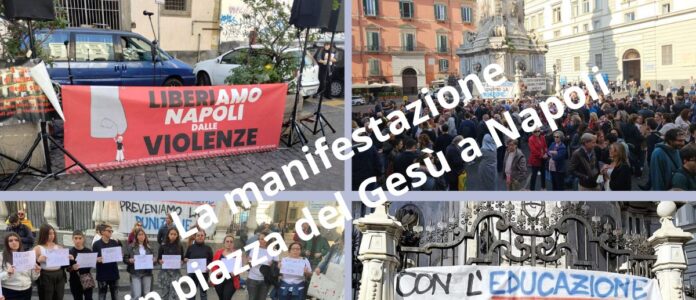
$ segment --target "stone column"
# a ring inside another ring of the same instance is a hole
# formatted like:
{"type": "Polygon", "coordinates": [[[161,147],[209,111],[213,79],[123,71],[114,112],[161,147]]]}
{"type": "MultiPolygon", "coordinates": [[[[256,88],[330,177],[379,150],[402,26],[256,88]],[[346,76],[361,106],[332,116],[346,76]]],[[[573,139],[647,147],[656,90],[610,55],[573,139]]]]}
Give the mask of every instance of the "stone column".
{"type": "Polygon", "coordinates": [[[44,217],[46,220],[47,224],[51,225],[55,230],[59,229],[57,225],[57,210],[56,203],[53,201],[47,201],[46,203],[45,201],[44,212],[44,217]]]}
{"type": "Polygon", "coordinates": [[[555,84],[554,82],[555,90],[555,94],[560,97],[561,95],[561,87],[560,78],[560,74],[556,72],[554,75],[555,79],[555,84]]]}
{"type": "Polygon", "coordinates": [[[522,97],[522,91],[520,87],[523,82],[522,81],[522,73],[520,70],[516,70],[514,75],[515,81],[513,89],[513,97],[518,98],[522,97]]]}
{"type": "Polygon", "coordinates": [[[2,221],[7,219],[9,215],[8,212],[7,207],[4,201],[0,201],[0,230],[5,230],[7,227],[6,223],[2,221]]]}
{"type": "Polygon", "coordinates": [[[359,219],[354,222],[363,235],[360,246],[358,258],[363,263],[363,269],[358,299],[363,300],[394,300],[395,277],[399,263],[399,258],[396,249],[404,229],[401,224],[392,217],[387,214],[387,205],[381,205],[375,209],[375,212],[371,214],[359,219]]]}
{"type": "MultiPolygon", "coordinates": [[[[119,230],[121,214],[120,211],[120,201],[104,201],[101,214],[103,222],[111,226],[114,231],[111,239],[122,239],[122,235],[119,230]]],[[[126,230],[130,231],[131,227],[126,230]]],[[[127,234],[125,236],[127,239],[127,234]]]]}
{"type": "Polygon", "coordinates": [[[660,293],[663,300],[678,300],[685,299],[683,288],[683,275],[687,267],[684,251],[684,244],[693,238],[691,234],[673,225],[673,215],[676,211],[676,204],[671,201],[663,201],[658,204],[657,208],[657,212],[660,217],[661,227],[648,240],[651,246],[654,248],[657,259],[653,266],[653,271],[658,281],[660,293]]]}
{"type": "Polygon", "coordinates": [[[231,224],[232,218],[231,211],[228,206],[225,202],[217,202],[215,205],[215,213],[218,219],[218,222],[215,227],[215,231],[213,239],[216,243],[222,243],[229,227],[231,224]]]}

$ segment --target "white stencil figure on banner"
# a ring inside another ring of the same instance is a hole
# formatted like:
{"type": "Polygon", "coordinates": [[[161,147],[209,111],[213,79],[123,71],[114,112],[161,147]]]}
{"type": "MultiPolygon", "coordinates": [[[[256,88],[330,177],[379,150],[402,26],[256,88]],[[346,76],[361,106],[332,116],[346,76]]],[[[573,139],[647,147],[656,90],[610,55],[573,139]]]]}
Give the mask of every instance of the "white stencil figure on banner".
{"type": "Polygon", "coordinates": [[[124,108],[120,99],[120,94],[119,87],[111,86],[93,86],[91,89],[91,137],[96,138],[116,139],[119,136],[123,136],[127,128],[127,121],[124,108]]]}
{"type": "Polygon", "coordinates": [[[123,136],[121,135],[119,135],[114,139],[116,143],[116,160],[117,162],[121,162],[125,161],[123,145],[123,136]]]}

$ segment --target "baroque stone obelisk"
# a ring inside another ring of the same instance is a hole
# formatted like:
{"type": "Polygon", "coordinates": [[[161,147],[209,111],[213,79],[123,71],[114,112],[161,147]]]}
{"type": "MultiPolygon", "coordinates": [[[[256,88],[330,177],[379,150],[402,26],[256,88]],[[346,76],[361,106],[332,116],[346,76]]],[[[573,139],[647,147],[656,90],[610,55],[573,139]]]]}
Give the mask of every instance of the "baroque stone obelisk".
{"type": "Polygon", "coordinates": [[[505,75],[509,81],[514,81],[516,74],[518,77],[543,75],[545,71],[545,54],[548,50],[547,45],[539,40],[539,36],[534,31],[529,32],[525,29],[524,10],[524,0],[479,0],[477,14],[477,32],[466,31],[464,42],[457,50],[457,54],[460,58],[460,68],[465,76],[469,74],[476,74],[480,76],[483,68],[492,63],[496,63],[504,67],[505,75]]]}

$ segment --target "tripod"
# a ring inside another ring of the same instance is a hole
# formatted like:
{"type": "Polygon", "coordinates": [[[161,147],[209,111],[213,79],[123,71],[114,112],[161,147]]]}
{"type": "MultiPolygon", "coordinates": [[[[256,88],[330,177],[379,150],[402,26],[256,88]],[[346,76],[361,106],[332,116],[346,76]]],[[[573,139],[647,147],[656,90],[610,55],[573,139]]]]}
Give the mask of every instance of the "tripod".
{"type": "MultiPolygon", "coordinates": [[[[14,182],[20,174],[26,174],[34,176],[51,177],[57,180],[58,175],[77,165],[101,186],[106,187],[104,183],[91,172],[78,160],[54,139],[47,131],[47,122],[44,116],[40,121],[40,130],[35,139],[32,145],[21,161],[10,158],[5,155],[0,155],[18,164],[17,168],[9,177],[2,189],[6,191],[14,182]],[[54,173],[52,169],[52,161],[50,155],[48,143],[49,140],[64,154],[72,160],[73,164],[54,173]],[[42,143],[46,165],[45,171],[28,165],[30,160],[40,143],[42,143]],[[37,173],[24,172],[26,168],[37,173]]],[[[27,20],[29,32],[29,40],[32,58],[36,58],[35,44],[32,24],[31,20],[27,20]]],[[[72,74],[70,74],[70,79],[72,83],[72,74]]]]}
{"type": "MultiPolygon", "coordinates": [[[[291,119],[289,126],[289,131],[287,141],[285,142],[286,146],[291,147],[300,142],[304,147],[308,142],[307,138],[302,131],[297,121],[296,114],[297,116],[297,108],[299,100],[303,73],[305,65],[305,58],[307,46],[309,35],[309,27],[305,29],[305,35],[300,62],[299,76],[298,77],[296,87],[294,103],[291,119]],[[296,132],[299,137],[299,141],[293,141],[293,132],[296,132]]],[[[297,34],[297,38],[300,38],[301,31],[298,30],[297,34]]]]}
{"type": "MultiPolygon", "coordinates": [[[[324,90],[320,91],[320,95],[317,109],[315,113],[315,123],[312,132],[315,136],[320,130],[323,136],[325,136],[325,126],[327,126],[331,129],[332,133],[336,133],[336,130],[334,128],[326,118],[321,111],[324,98],[325,91],[328,87],[330,90],[330,82],[327,88],[327,80],[328,82],[330,73],[328,69],[323,76],[325,77],[321,79],[324,81],[324,90]]],[[[329,44],[333,46],[334,39],[335,35],[335,31],[333,31],[331,37],[329,44]]],[[[330,63],[331,57],[331,53],[329,53],[329,60],[327,63],[327,68],[330,63]]]]}

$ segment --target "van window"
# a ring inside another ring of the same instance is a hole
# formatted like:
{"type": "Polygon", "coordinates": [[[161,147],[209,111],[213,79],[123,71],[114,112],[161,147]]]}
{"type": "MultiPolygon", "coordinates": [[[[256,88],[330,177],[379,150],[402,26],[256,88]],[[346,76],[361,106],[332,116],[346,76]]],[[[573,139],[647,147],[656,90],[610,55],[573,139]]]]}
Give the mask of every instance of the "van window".
{"type": "Polygon", "coordinates": [[[55,32],[50,34],[48,33],[41,33],[37,34],[37,42],[40,42],[43,50],[53,61],[67,61],[67,49],[65,45],[65,41],[69,41],[69,32],[55,32]]]}
{"type": "Polygon", "coordinates": [[[114,51],[113,36],[109,34],[75,34],[75,61],[114,61],[114,51]]]}

